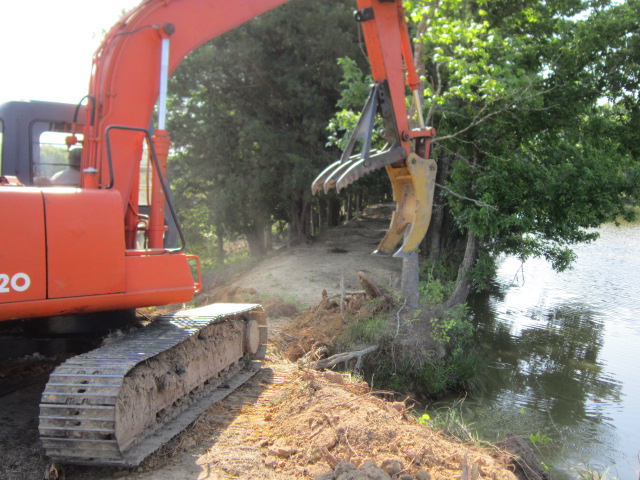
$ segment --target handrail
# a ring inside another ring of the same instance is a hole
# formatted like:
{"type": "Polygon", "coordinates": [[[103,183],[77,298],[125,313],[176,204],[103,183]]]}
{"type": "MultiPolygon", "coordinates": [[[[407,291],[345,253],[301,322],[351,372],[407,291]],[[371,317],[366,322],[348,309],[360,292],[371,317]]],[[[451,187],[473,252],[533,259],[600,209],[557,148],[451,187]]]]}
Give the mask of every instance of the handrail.
{"type": "Polygon", "coordinates": [[[174,248],[166,248],[165,251],[170,252],[180,252],[185,250],[187,243],[182,229],[179,223],[176,211],[174,207],[173,203],[169,194],[169,188],[162,174],[152,138],[148,130],[143,128],[118,125],[111,125],[105,130],[105,134],[107,153],[107,158],[109,167],[110,183],[103,188],[109,189],[114,187],[114,179],[113,164],[111,154],[110,131],[116,129],[118,130],[133,131],[144,133],[150,151],[153,166],[162,187],[166,202],[177,229],[180,239],[181,246],[174,248]]]}

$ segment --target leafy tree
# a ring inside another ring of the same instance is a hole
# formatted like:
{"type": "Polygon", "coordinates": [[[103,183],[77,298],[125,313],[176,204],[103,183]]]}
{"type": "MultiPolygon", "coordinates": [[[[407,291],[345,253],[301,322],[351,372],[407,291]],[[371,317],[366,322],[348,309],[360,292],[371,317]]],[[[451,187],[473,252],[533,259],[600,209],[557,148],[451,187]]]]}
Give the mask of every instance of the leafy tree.
{"type": "MultiPolygon", "coordinates": [[[[519,3],[484,0],[450,0],[439,2],[414,2],[412,12],[424,54],[426,116],[439,130],[436,153],[439,163],[439,206],[444,214],[434,222],[427,254],[438,257],[449,239],[459,250],[458,286],[448,304],[464,301],[474,278],[481,281],[483,276],[471,270],[481,255],[483,271],[491,272],[480,252],[546,257],[559,271],[569,266],[573,257],[570,245],[594,239],[597,235],[591,228],[629,213],[625,203],[636,200],[635,161],[628,138],[620,134],[624,124],[611,107],[599,103],[608,87],[601,72],[611,44],[592,26],[624,19],[629,7],[611,7],[608,2],[527,0],[519,3]],[[592,53],[594,42],[601,46],[600,55],[592,53]]],[[[623,37],[637,36],[636,26],[627,21],[623,37]]]]}
{"type": "MultiPolygon", "coordinates": [[[[458,266],[457,287],[445,305],[449,307],[465,300],[474,282],[480,288],[493,272],[493,258],[500,253],[546,257],[558,271],[569,267],[573,258],[571,245],[596,238],[595,226],[632,213],[627,204],[637,202],[638,94],[638,23],[640,2],[599,0],[542,1],[472,0],[412,0],[407,11],[415,36],[414,49],[424,88],[424,118],[439,131],[433,154],[438,160],[438,187],[430,229],[423,245],[423,252],[430,262],[445,262],[458,266]]],[[[366,81],[350,62],[344,61],[346,85],[341,110],[330,126],[348,130],[354,118],[355,99],[366,81]]]]}
{"type": "Polygon", "coordinates": [[[339,155],[335,149],[327,148],[326,126],[338,97],[341,72],[336,59],[345,54],[365,60],[359,53],[351,7],[341,1],[313,2],[295,0],[286,5],[266,14],[198,49],[178,68],[172,79],[171,125],[176,153],[171,165],[176,193],[185,203],[196,202],[190,216],[199,218],[193,225],[203,222],[216,225],[216,233],[242,234],[248,239],[252,255],[264,254],[265,236],[274,221],[288,221],[293,241],[303,241],[309,237],[311,204],[310,185],[315,175],[339,155]]]}

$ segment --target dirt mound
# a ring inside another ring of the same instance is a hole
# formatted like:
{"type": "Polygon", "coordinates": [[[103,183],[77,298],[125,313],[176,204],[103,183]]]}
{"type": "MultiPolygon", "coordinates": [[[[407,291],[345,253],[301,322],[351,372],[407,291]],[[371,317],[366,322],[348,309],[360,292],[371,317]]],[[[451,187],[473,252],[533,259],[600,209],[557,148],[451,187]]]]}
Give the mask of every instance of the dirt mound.
{"type": "Polygon", "coordinates": [[[490,478],[496,480],[515,480],[515,476],[506,468],[509,459],[494,452],[473,448],[453,442],[440,433],[426,429],[410,416],[404,404],[400,402],[390,403],[377,398],[364,383],[350,383],[344,376],[334,372],[322,373],[311,370],[302,372],[298,380],[289,387],[286,400],[270,408],[264,415],[269,424],[265,444],[269,452],[264,464],[291,478],[296,478],[301,469],[311,475],[318,475],[330,472],[341,462],[349,462],[358,467],[371,460],[378,465],[397,465],[394,478],[408,477],[422,470],[429,473],[433,479],[459,479],[464,469],[475,471],[475,478],[490,478]]]}
{"type": "Polygon", "coordinates": [[[266,312],[268,317],[273,318],[291,318],[298,314],[300,311],[296,303],[288,302],[278,297],[262,298],[255,288],[245,288],[237,286],[225,286],[217,289],[210,289],[207,298],[206,304],[219,303],[258,303],[262,305],[266,312]]]}
{"type": "MultiPolygon", "coordinates": [[[[315,354],[321,350],[324,357],[335,354],[336,341],[344,334],[350,323],[376,315],[387,311],[391,305],[386,297],[380,300],[368,299],[364,292],[359,292],[343,295],[335,295],[330,298],[324,290],[319,304],[302,312],[281,328],[278,338],[274,340],[289,361],[296,361],[308,353],[315,354]]],[[[311,360],[318,360],[321,355],[317,355],[311,360]]]]}

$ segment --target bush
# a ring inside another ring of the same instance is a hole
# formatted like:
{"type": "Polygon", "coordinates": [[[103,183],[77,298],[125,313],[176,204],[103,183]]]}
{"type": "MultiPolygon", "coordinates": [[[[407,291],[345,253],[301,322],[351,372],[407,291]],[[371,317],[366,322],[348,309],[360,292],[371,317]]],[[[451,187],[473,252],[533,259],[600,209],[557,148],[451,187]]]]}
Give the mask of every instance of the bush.
{"type": "Polygon", "coordinates": [[[457,347],[446,357],[439,359],[418,355],[414,352],[405,349],[392,341],[387,341],[379,350],[377,355],[372,355],[364,365],[364,376],[375,388],[413,394],[423,398],[432,397],[437,397],[448,391],[473,391],[477,389],[484,371],[485,360],[481,350],[469,344],[465,347],[457,347]]]}

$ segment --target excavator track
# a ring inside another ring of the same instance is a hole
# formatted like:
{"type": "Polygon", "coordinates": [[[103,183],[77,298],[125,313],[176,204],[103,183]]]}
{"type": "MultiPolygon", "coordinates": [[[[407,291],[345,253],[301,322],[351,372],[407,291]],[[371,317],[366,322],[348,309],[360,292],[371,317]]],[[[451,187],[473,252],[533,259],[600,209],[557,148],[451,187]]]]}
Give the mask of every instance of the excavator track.
{"type": "Polygon", "coordinates": [[[39,432],[47,455],[55,462],[77,464],[134,467],[181,431],[212,404],[220,400],[244,383],[260,369],[260,360],[265,357],[267,335],[266,316],[261,306],[240,304],[216,304],[161,316],[148,326],[92,351],[69,359],[54,370],[41,397],[39,432]]]}

